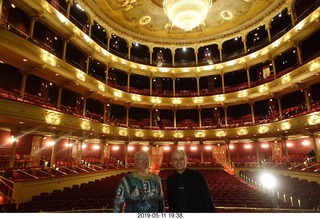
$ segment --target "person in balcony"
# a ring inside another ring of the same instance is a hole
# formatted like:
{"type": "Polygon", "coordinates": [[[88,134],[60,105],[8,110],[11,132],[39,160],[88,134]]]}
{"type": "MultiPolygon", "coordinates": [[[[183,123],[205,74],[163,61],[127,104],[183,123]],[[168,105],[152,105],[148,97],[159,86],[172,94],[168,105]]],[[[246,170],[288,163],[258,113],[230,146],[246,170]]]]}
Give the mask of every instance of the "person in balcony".
{"type": "Polygon", "coordinates": [[[192,213],[197,212],[205,213],[216,212],[213,200],[207,183],[204,177],[200,172],[187,168],[187,156],[185,152],[181,150],[175,150],[171,155],[171,162],[176,171],[168,177],[167,182],[167,192],[168,198],[169,212],[188,212],[192,213]]]}
{"type": "Polygon", "coordinates": [[[113,212],[154,212],[164,212],[164,197],[163,193],[161,180],[159,176],[149,171],[150,165],[150,157],[148,153],[144,151],[138,151],[134,156],[134,162],[137,170],[123,177],[120,182],[117,188],[116,193],[113,210],[113,212]]]}

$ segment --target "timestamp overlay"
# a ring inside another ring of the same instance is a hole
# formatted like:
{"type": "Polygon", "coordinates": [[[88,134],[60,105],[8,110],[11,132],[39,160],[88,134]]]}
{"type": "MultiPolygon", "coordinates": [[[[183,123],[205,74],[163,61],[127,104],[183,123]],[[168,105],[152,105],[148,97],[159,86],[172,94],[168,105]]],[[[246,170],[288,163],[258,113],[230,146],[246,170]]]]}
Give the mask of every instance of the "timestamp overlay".
{"type": "MultiPolygon", "coordinates": [[[[107,213],[82,213],[84,214],[74,213],[28,213],[23,215],[24,219],[41,219],[45,216],[46,219],[57,219],[57,216],[62,218],[75,217],[78,219],[115,219],[154,219],[152,218],[159,219],[218,219],[232,218],[239,219],[270,219],[270,217],[277,218],[289,218],[294,219],[308,217],[308,219],[318,219],[320,214],[314,213],[226,213],[228,212],[220,213],[113,213],[109,212],[107,213]]],[[[14,216],[21,217],[21,213],[10,213],[1,215],[1,219],[12,219],[14,216]]]]}

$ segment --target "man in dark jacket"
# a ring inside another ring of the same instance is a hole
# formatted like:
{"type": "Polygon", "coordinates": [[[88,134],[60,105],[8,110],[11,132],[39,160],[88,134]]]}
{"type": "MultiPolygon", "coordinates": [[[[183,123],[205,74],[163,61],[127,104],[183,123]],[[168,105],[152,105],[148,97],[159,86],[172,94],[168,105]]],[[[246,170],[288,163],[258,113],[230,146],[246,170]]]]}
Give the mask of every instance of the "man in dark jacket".
{"type": "Polygon", "coordinates": [[[205,179],[201,173],[191,169],[187,168],[187,157],[185,152],[181,150],[177,150],[172,153],[171,157],[171,161],[174,168],[177,171],[167,178],[167,189],[169,209],[170,212],[202,212],[204,213],[215,212],[215,208],[211,194],[205,179]]]}

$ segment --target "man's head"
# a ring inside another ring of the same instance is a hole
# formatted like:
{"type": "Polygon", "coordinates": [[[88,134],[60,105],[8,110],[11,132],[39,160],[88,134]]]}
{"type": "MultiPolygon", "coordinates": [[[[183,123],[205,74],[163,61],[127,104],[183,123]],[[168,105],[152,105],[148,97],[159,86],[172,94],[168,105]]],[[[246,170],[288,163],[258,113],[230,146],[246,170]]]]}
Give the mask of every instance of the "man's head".
{"type": "Polygon", "coordinates": [[[134,161],[137,168],[138,174],[147,174],[149,171],[150,164],[150,160],[149,153],[145,151],[138,151],[134,156],[134,161]]]}
{"type": "Polygon", "coordinates": [[[175,150],[171,155],[171,162],[173,166],[176,170],[177,172],[181,174],[186,168],[187,166],[187,157],[186,153],[182,150],[175,150]]]}

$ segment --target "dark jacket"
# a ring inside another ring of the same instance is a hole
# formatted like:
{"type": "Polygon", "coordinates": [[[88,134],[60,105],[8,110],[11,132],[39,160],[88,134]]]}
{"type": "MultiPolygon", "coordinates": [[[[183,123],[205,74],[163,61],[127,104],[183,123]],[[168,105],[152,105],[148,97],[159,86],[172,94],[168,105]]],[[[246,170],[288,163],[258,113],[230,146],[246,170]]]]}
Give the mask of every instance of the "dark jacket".
{"type": "Polygon", "coordinates": [[[187,169],[181,174],[176,172],[167,178],[167,190],[168,198],[169,212],[215,212],[215,209],[212,197],[206,181],[201,173],[191,169],[187,169]]]}

